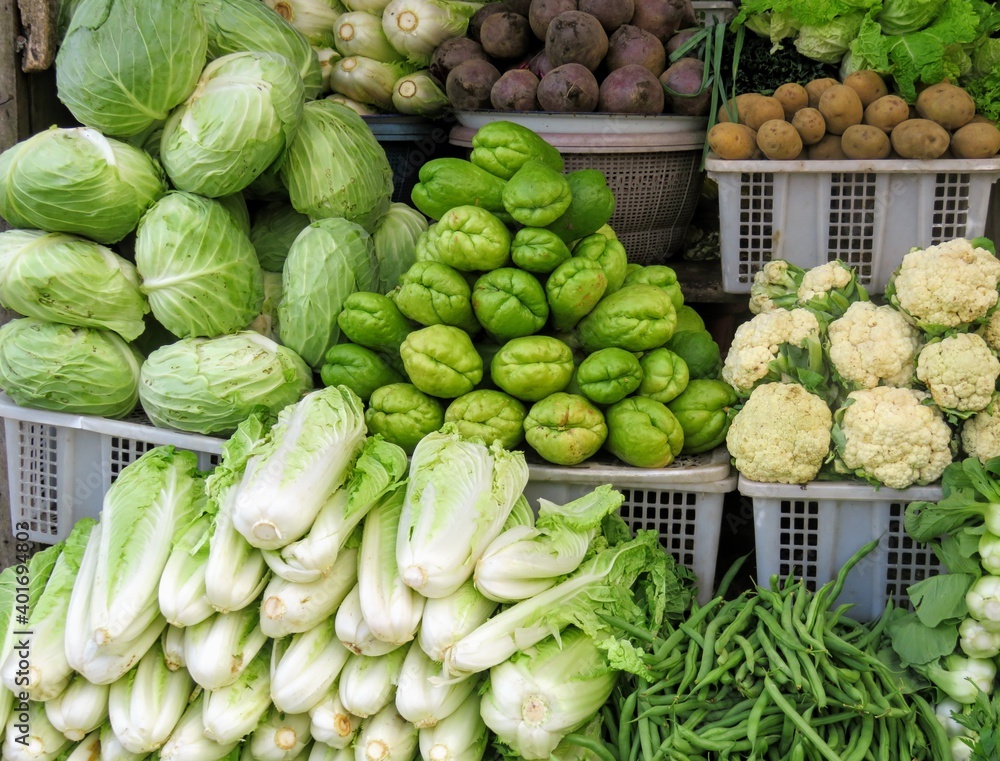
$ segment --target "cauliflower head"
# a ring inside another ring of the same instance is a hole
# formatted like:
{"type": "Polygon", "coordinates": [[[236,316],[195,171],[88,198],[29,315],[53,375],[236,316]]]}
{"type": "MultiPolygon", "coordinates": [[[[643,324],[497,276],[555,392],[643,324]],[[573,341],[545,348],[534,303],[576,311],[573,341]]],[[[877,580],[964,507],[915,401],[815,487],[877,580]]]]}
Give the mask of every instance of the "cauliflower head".
{"type": "Polygon", "coordinates": [[[913,380],[916,358],[922,344],[922,334],[897,311],[888,305],[878,306],[866,300],[852,303],[842,317],[830,323],[828,330],[828,353],[831,365],[845,387],[849,390],[873,388],[880,385],[907,387],[913,380]]]}
{"type": "Polygon", "coordinates": [[[973,333],[958,333],[928,344],[921,349],[917,358],[916,376],[929,390],[935,403],[944,410],[964,418],[988,406],[992,398],[997,379],[1000,375],[1000,362],[983,337],[973,333]]]}
{"type": "Polygon", "coordinates": [[[960,439],[962,447],[969,456],[975,457],[985,464],[987,460],[1000,455],[1000,410],[988,407],[963,422],[960,432],[960,439]]]}
{"type": "Polygon", "coordinates": [[[998,302],[998,283],[1000,279],[1000,260],[986,249],[973,246],[969,240],[958,238],[923,249],[915,249],[904,256],[899,267],[890,279],[886,292],[889,301],[904,313],[918,328],[932,335],[941,334],[950,329],[964,327],[983,319],[998,302]]]}
{"type": "Polygon", "coordinates": [[[1000,352],[1000,309],[991,313],[990,317],[981,327],[977,332],[982,336],[993,351],[1000,352]]]}
{"type": "Polygon", "coordinates": [[[834,439],[840,461],[839,466],[862,477],[896,489],[903,489],[915,484],[927,484],[939,478],[947,465],[952,461],[951,430],[939,409],[922,403],[928,396],[924,392],[887,386],[851,392],[845,405],[835,415],[834,439]]]}
{"type": "Polygon", "coordinates": [[[832,261],[808,270],[803,277],[797,293],[799,303],[805,303],[818,296],[823,296],[832,290],[846,288],[855,277],[853,270],[842,262],[838,261],[832,261]]]}
{"type": "Polygon", "coordinates": [[[806,271],[782,259],[776,259],[765,263],[763,267],[755,273],[750,291],[749,308],[752,313],[757,314],[768,312],[778,308],[791,308],[795,306],[799,286],[806,271]]]}
{"type": "Polygon", "coordinates": [[[737,328],[722,369],[722,378],[742,396],[748,395],[754,387],[771,373],[770,363],[778,358],[783,343],[797,347],[805,347],[811,342],[820,342],[820,323],[815,314],[805,309],[787,309],[778,308],[757,315],[737,328]]]}
{"type": "Polygon", "coordinates": [[[815,478],[829,453],[831,443],[832,413],[824,400],[798,384],[784,383],[767,383],[756,387],[734,418],[727,434],[726,444],[738,471],[748,478],[759,482],[804,483],[815,478]]]}

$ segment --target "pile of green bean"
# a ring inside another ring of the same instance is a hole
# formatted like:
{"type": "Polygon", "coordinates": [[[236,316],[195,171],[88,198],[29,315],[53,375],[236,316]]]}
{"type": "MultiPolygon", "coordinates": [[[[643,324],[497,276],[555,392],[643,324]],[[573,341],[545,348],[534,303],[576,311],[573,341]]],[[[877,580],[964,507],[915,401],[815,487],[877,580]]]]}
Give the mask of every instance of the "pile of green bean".
{"type": "Polygon", "coordinates": [[[603,742],[587,746],[605,761],[801,760],[850,761],[950,760],[948,739],[929,704],[919,694],[904,692],[903,681],[876,655],[885,644],[884,630],[892,604],[878,621],[866,626],[847,618],[848,605],[833,607],[850,569],[876,546],[874,542],[857,552],[834,580],[812,593],[801,580],[771,581],[769,589],[759,586],[727,601],[724,596],[732,576],[723,580],[718,596],[703,607],[694,606],[684,622],[655,633],[631,630],[636,646],[642,646],[650,672],[646,680],[625,674],[604,710],[603,742]]]}

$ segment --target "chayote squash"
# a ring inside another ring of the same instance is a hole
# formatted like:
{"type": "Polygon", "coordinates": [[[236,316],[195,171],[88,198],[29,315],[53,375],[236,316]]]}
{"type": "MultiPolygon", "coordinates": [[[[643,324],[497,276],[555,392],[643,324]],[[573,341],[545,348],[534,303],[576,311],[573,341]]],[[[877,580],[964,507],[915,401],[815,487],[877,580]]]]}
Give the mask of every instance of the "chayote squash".
{"type": "Polygon", "coordinates": [[[555,221],[567,210],[571,201],[571,193],[569,183],[563,174],[539,161],[528,160],[507,183],[502,193],[503,206],[515,221],[528,226],[542,227],[555,221]]]}
{"type": "Polygon", "coordinates": [[[682,393],[666,405],[674,415],[684,430],[684,445],[681,452],[687,454],[695,454],[711,450],[724,442],[730,425],[729,410],[738,400],[735,390],[723,381],[708,379],[695,379],[690,381],[682,393]]]}
{"type": "Polygon", "coordinates": [[[570,187],[571,201],[566,211],[546,228],[554,232],[567,243],[587,236],[598,231],[608,223],[615,210],[615,196],[608,186],[604,174],[598,170],[584,169],[566,174],[566,178],[570,187]]]}
{"type": "Polygon", "coordinates": [[[533,131],[521,125],[507,121],[496,121],[481,127],[472,139],[472,151],[469,160],[477,166],[499,178],[509,180],[529,160],[539,161],[558,172],[562,172],[564,168],[564,161],[558,150],[533,131]]]}
{"type": "Polygon", "coordinates": [[[438,158],[427,162],[419,169],[418,181],[411,192],[412,203],[420,211],[433,219],[438,220],[451,209],[460,206],[478,206],[497,214],[506,222],[510,220],[504,208],[502,197],[505,181],[468,161],[455,158],[438,158]]]}

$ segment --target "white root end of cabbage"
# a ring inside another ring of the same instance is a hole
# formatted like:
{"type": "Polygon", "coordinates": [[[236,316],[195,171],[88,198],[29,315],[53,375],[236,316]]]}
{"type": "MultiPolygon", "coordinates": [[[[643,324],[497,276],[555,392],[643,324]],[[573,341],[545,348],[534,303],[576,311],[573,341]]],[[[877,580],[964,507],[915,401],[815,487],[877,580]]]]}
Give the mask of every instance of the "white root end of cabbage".
{"type": "Polygon", "coordinates": [[[397,16],[397,27],[403,32],[409,34],[414,33],[419,25],[419,20],[416,14],[412,11],[407,10],[397,16]]]}
{"type": "Polygon", "coordinates": [[[427,583],[427,573],[421,566],[411,565],[404,570],[401,577],[404,583],[411,588],[418,591],[424,588],[427,583]]]}
{"type": "Polygon", "coordinates": [[[108,644],[112,639],[108,630],[104,628],[95,629],[93,639],[96,644],[100,646],[108,644]]]}
{"type": "Polygon", "coordinates": [[[438,724],[438,719],[434,717],[429,718],[425,719],[414,722],[414,726],[418,729],[426,729],[434,727],[438,724]]]}
{"type": "Polygon", "coordinates": [[[345,42],[349,42],[355,38],[355,28],[353,24],[349,23],[343,23],[338,30],[338,36],[341,41],[345,42]]]}
{"type": "Polygon", "coordinates": [[[277,526],[272,522],[268,520],[263,520],[255,522],[251,532],[254,538],[264,543],[271,543],[275,541],[281,541],[283,538],[281,533],[277,526]]]}
{"type": "Polygon", "coordinates": [[[525,722],[532,725],[540,725],[545,721],[548,711],[548,707],[546,701],[540,696],[532,695],[526,698],[522,704],[522,717],[525,722]]]}
{"type": "Polygon", "coordinates": [[[428,757],[429,761],[449,761],[451,754],[448,747],[444,744],[438,743],[429,750],[428,757]]]}
{"type": "Polygon", "coordinates": [[[67,728],[62,734],[68,739],[73,742],[80,742],[86,737],[86,733],[85,733],[79,729],[71,728],[67,728]]]}
{"type": "Polygon", "coordinates": [[[262,610],[264,614],[268,619],[277,621],[282,619],[286,611],[286,607],[283,601],[280,597],[273,596],[268,598],[264,601],[262,610]]]}
{"type": "Polygon", "coordinates": [[[382,740],[372,740],[366,745],[365,752],[365,757],[367,761],[386,761],[390,755],[390,750],[387,744],[382,740]]]}
{"type": "Polygon", "coordinates": [[[406,98],[411,98],[417,95],[417,88],[416,83],[409,79],[404,79],[398,86],[397,91],[400,96],[406,98]]]}
{"type": "Polygon", "coordinates": [[[351,717],[342,713],[337,713],[334,719],[334,730],[339,737],[345,738],[351,735],[353,731],[351,717]]]}
{"type": "Polygon", "coordinates": [[[287,21],[291,22],[293,18],[293,10],[288,2],[276,2],[273,8],[275,12],[287,21]]]}
{"type": "Polygon", "coordinates": [[[276,731],[274,738],[274,742],[277,747],[283,750],[289,750],[295,747],[298,737],[296,731],[289,727],[282,727],[276,731]]]}

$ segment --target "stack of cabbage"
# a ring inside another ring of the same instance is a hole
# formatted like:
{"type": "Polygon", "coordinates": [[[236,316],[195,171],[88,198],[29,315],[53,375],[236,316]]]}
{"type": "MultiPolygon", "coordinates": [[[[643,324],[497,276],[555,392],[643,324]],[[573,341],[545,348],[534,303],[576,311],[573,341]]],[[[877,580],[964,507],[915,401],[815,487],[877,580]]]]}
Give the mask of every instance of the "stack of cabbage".
{"type": "MultiPolygon", "coordinates": [[[[497,121],[481,128],[474,137],[471,160],[435,159],[423,166],[412,196],[415,206],[437,222],[418,234],[407,266],[390,292],[358,291],[345,298],[336,323],[349,342],[331,346],[320,371],[325,385],[347,384],[366,402],[369,427],[410,452],[424,435],[452,421],[464,435],[514,448],[524,440],[544,459],[562,465],[578,464],[604,449],[625,463],[640,467],[664,467],[680,453],[700,453],[718,446],[726,434],[726,409],[736,397],[717,376],[721,364],[719,349],[696,312],[686,305],[672,268],[630,265],[624,248],[607,225],[615,202],[601,171],[581,170],[564,175],[560,153],[535,133],[514,123],[497,121]]],[[[293,243],[290,261],[302,238],[293,243]]]]}
{"type": "Polygon", "coordinates": [[[339,297],[376,283],[379,269],[370,242],[390,208],[392,173],[383,150],[359,115],[340,105],[321,99],[321,65],[305,36],[257,0],[80,1],[75,7],[56,59],[58,96],[85,127],[48,130],[18,144],[0,156],[0,213],[15,229],[0,235],[0,302],[24,316],[0,331],[0,385],[20,405],[123,418],[139,401],[155,424],[205,433],[231,432],[257,404],[276,412],[313,387],[311,357],[318,300],[339,312],[339,297]],[[310,241],[323,248],[323,260],[299,258],[286,269],[282,331],[271,321],[283,264],[271,256],[277,229],[297,232],[310,223],[310,241]],[[252,222],[245,199],[253,201],[252,222]]]}
{"type": "Polygon", "coordinates": [[[688,577],[660,547],[655,531],[632,536],[615,512],[623,496],[606,486],[562,507],[541,501],[537,522],[522,493],[528,474],[522,454],[463,440],[448,430],[426,436],[409,464],[402,449],[366,432],[360,400],[346,387],[315,390],[281,413],[272,427],[255,413],[226,443],[222,463],[210,474],[199,473],[194,455],[168,447],[155,448],[127,467],[106,495],[100,521],[81,520],[65,543],[35,555],[28,567],[8,568],[0,577],[0,720],[6,723],[2,754],[6,761],[183,759],[281,761],[397,761],[484,758],[490,742],[524,759],[590,759],[576,744],[598,736],[601,710],[622,669],[645,670],[606,618],[656,630],[666,617],[682,616],[691,595],[688,577]]]}
{"type": "Polygon", "coordinates": [[[870,302],[853,269],[838,260],[805,271],[781,259],[767,264],[755,277],[749,306],[757,315],[737,329],[721,374],[742,398],[726,439],[739,472],[758,482],[804,483],[816,478],[859,479],[897,489],[936,482],[959,450],[984,462],[1000,454],[1000,410],[997,406],[1000,339],[1000,263],[989,240],[956,239],[906,253],[888,282],[883,305],[870,302]]]}

